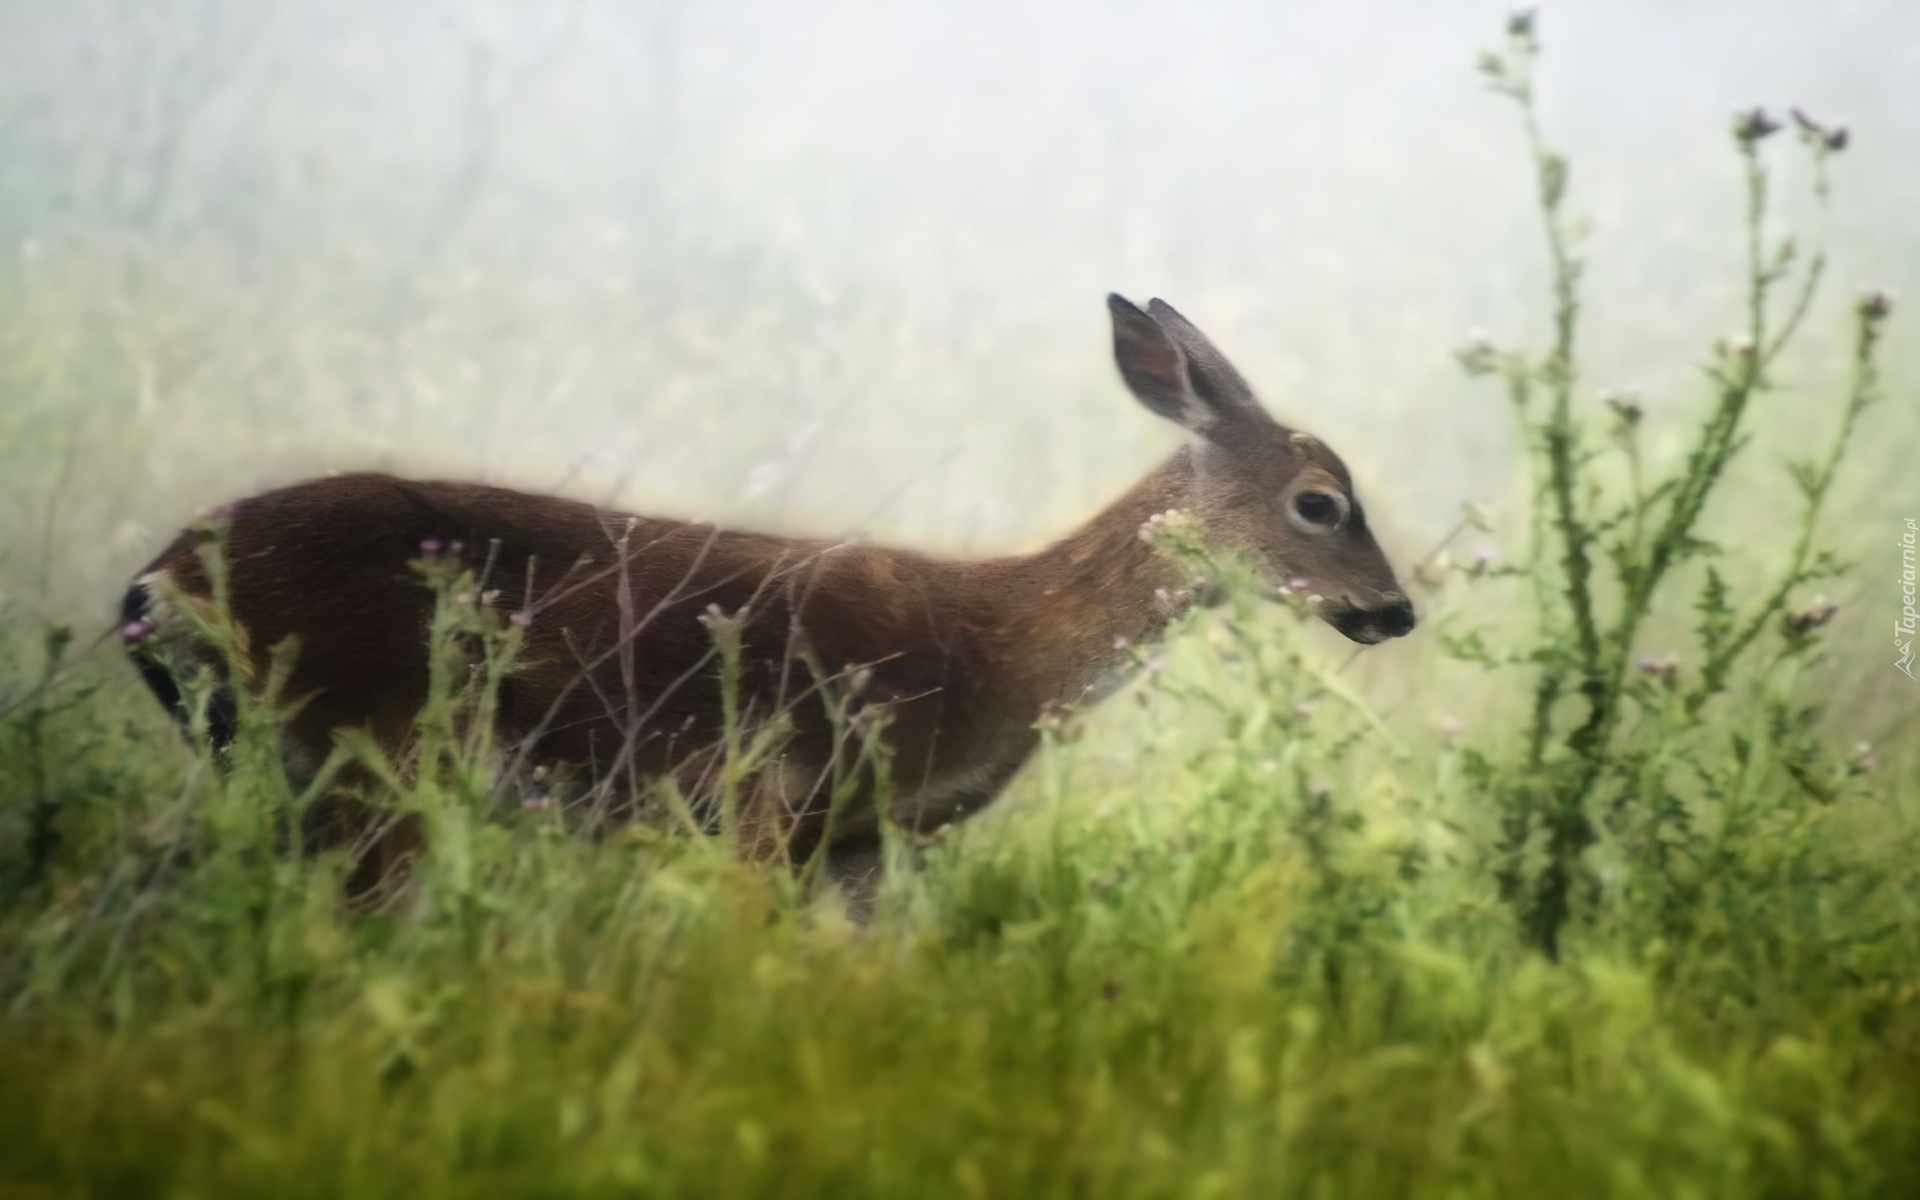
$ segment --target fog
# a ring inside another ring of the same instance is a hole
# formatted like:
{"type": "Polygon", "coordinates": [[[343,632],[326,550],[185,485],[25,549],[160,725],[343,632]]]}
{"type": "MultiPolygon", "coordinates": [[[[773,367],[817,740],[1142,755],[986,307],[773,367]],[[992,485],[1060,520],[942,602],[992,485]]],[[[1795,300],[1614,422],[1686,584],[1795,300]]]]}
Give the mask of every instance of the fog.
{"type": "MultiPolygon", "coordinates": [[[[105,612],[117,583],[194,513],[242,492],[328,470],[375,468],[482,479],[654,511],[964,553],[1005,551],[1060,532],[1178,444],[1177,433],[1132,403],[1111,367],[1103,295],[1164,296],[1215,337],[1282,419],[1318,433],[1348,459],[1390,554],[1405,564],[1453,525],[1462,500],[1507,501],[1519,468],[1498,389],[1463,378],[1450,353],[1470,326],[1512,343],[1542,334],[1543,256],[1515,114],[1474,76],[1475,50],[1498,42],[1505,8],[1489,3],[755,3],[398,4],[236,1],[15,3],[0,57],[0,375],[9,544],[0,587],[43,606],[105,612]]],[[[1656,452],[1672,453],[1702,397],[1696,363],[1738,320],[1739,174],[1726,129],[1738,107],[1798,105],[1853,132],[1836,164],[1831,281],[1745,465],[1761,495],[1780,480],[1778,447],[1829,425],[1847,295],[1862,281],[1920,296],[1920,7],[1898,0],[1803,5],[1616,1],[1548,5],[1541,13],[1544,122],[1573,163],[1571,208],[1591,220],[1586,384],[1645,388],[1656,452]]],[[[1839,522],[1867,544],[1915,509],[1912,338],[1900,313],[1888,347],[1892,401],[1871,415],[1839,522]]],[[[1779,138],[1784,221],[1813,230],[1797,158],[1779,138]]],[[[1785,508],[1750,518],[1757,537],[1784,521],[1785,508]]]]}

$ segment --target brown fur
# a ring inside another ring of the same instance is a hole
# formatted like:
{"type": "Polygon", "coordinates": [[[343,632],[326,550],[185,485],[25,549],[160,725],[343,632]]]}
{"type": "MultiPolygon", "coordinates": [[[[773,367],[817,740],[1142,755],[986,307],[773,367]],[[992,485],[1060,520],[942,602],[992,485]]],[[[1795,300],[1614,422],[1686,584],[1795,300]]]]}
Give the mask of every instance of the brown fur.
{"type": "MultiPolygon", "coordinates": [[[[519,664],[501,698],[497,732],[531,764],[570,765],[584,780],[624,771],[639,779],[679,769],[719,738],[721,699],[704,612],[740,615],[744,701],[761,715],[785,709],[794,729],[775,771],[792,852],[805,853],[824,831],[817,781],[833,750],[833,732],[815,688],[813,665],[855,692],[859,708],[884,708],[897,820],[924,829],[964,816],[989,801],[1038,744],[1035,720],[1051,706],[1094,700],[1122,675],[1138,646],[1155,640],[1184,603],[1173,568],[1138,536],[1143,522],[1170,509],[1192,509],[1212,541],[1257,555],[1272,582],[1307,578],[1326,619],[1362,642],[1399,635],[1412,626],[1412,611],[1368,531],[1343,464],[1322,445],[1277,425],[1257,404],[1226,360],[1171,308],[1156,301],[1147,314],[1114,296],[1116,354],[1126,381],[1146,405],[1191,429],[1195,439],[1088,523],[1037,553],[983,561],[944,561],[900,550],[782,538],[606,512],[574,501],[478,485],[356,474],[309,481],[229,505],[226,547],[232,612],[258,656],[289,634],[301,642],[287,695],[305,700],[283,732],[290,763],[309,768],[324,758],[336,727],[365,726],[390,751],[402,749],[427,687],[425,639],[433,601],[410,564],[438,542],[486,577],[492,608],[528,617],[519,664]],[[1312,488],[1335,496],[1346,515],[1325,530],[1291,519],[1285,507],[1312,488]]],[[[189,532],[159,555],[135,585],[151,606],[155,573],[198,595],[208,588],[189,532]]],[[[871,805],[835,825],[834,845],[856,854],[877,835],[871,805]]],[[[128,636],[151,662],[159,639],[135,621],[128,636]]]]}

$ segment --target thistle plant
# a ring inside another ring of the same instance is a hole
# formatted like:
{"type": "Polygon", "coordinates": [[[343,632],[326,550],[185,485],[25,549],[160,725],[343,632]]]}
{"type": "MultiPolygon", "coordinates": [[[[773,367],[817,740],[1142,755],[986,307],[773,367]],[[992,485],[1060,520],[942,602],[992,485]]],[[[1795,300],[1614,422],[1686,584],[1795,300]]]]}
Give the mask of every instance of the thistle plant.
{"type": "MultiPolygon", "coordinates": [[[[1480,73],[1518,109],[1531,162],[1550,269],[1551,341],[1543,351],[1508,350],[1477,337],[1458,353],[1467,372],[1501,380],[1523,433],[1531,471],[1527,557],[1516,573],[1530,579],[1536,641],[1501,654],[1488,651],[1478,635],[1453,641],[1455,652],[1488,663],[1524,664],[1536,671],[1524,753],[1513,766],[1474,757],[1475,768],[1502,810],[1502,886],[1533,944],[1553,957],[1573,912],[1585,853],[1597,838],[1597,809],[1639,787],[1629,741],[1666,721],[1668,732],[1697,729],[1703,712],[1739,669],[1806,655],[1832,608],[1822,599],[1797,614],[1789,608],[1799,590],[1840,570],[1834,555],[1818,545],[1819,518],[1860,413],[1879,395],[1874,352],[1892,303],[1884,293],[1867,293],[1854,305],[1852,370],[1837,429],[1822,456],[1790,466],[1800,503],[1788,559],[1754,601],[1742,605],[1710,560],[1696,599],[1698,645],[1683,679],[1679,662],[1637,655],[1642,630],[1682,585],[1680,568],[1719,553],[1699,528],[1729,463],[1747,441],[1746,421],[1754,401],[1778,390],[1772,371],[1803,325],[1826,273],[1824,250],[1802,261],[1794,240],[1770,241],[1766,232],[1773,187],[1771,148],[1785,124],[1759,107],[1736,115],[1731,130],[1745,180],[1744,312],[1741,332],[1715,342],[1703,367],[1712,391],[1707,411],[1682,459],[1668,472],[1650,477],[1642,446],[1642,409],[1631,397],[1589,395],[1577,366],[1583,226],[1566,213],[1570,167],[1540,128],[1534,81],[1539,47],[1534,14],[1510,15],[1503,49],[1481,55],[1480,73]],[[1589,423],[1600,400],[1608,431],[1598,438],[1589,423]]],[[[1848,133],[1794,110],[1791,121],[1810,162],[1813,200],[1823,212],[1829,199],[1827,160],[1847,146],[1848,133]]]]}

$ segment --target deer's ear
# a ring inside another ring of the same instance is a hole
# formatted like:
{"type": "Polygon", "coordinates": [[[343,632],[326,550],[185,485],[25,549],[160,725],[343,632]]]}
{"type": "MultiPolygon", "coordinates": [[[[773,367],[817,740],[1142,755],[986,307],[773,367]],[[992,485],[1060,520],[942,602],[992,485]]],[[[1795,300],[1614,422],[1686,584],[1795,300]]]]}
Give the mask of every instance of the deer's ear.
{"type": "Polygon", "coordinates": [[[1186,360],[1189,383],[1202,400],[1223,417],[1257,406],[1250,387],[1229,361],[1200,330],[1164,300],[1156,298],[1149,302],[1147,312],[1171,337],[1180,348],[1186,360]]]}
{"type": "Polygon", "coordinates": [[[1166,329],[1152,317],[1116,293],[1108,297],[1108,306],[1112,317],[1115,359],[1127,387],[1150,410],[1196,433],[1202,433],[1214,420],[1214,412],[1193,389],[1185,354],[1166,329]]]}

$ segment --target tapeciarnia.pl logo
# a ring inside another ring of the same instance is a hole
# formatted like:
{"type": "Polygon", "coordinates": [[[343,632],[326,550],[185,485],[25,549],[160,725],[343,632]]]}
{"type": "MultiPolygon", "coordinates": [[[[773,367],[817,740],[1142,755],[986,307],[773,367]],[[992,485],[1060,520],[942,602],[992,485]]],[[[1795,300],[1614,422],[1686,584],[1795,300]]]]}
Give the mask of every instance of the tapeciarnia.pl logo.
{"type": "Polygon", "coordinates": [[[1903,606],[1894,626],[1897,658],[1895,666],[1910,678],[1914,678],[1916,621],[1916,519],[1907,517],[1901,542],[1902,556],[1901,586],[1903,606]]]}

